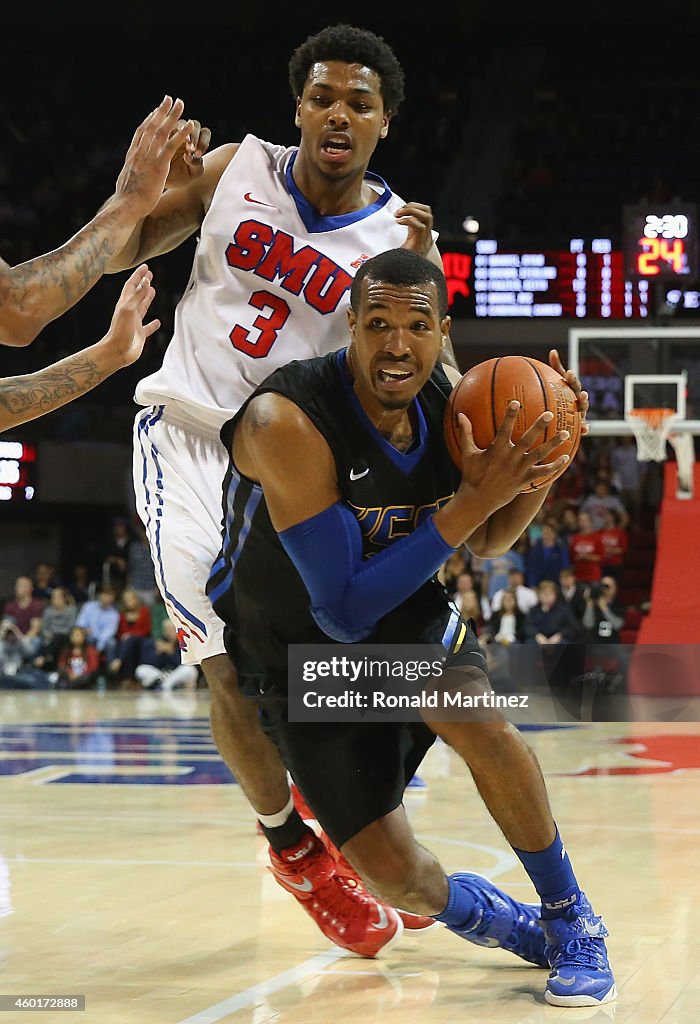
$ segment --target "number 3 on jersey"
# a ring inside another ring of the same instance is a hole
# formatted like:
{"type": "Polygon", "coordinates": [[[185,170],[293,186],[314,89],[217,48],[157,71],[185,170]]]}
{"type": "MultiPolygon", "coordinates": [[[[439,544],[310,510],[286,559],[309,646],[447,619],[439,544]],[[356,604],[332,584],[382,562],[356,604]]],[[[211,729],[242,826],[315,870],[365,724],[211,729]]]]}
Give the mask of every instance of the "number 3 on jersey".
{"type": "Polygon", "coordinates": [[[260,290],[252,293],[248,303],[262,312],[254,319],[252,327],[259,332],[257,338],[251,338],[252,331],[236,324],[230,334],[230,340],[235,348],[254,358],[266,358],[277,339],[278,333],[286,322],[290,314],[290,309],[286,301],[279,296],[265,290],[260,290]]]}

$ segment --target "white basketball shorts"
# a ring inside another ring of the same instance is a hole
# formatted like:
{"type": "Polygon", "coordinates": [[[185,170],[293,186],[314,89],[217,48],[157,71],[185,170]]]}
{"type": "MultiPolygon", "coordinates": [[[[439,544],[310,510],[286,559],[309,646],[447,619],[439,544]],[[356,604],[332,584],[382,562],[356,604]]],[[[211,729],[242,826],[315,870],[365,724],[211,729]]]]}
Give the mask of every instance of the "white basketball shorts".
{"type": "Polygon", "coordinates": [[[222,622],[214,612],[205,590],[210,569],[220,551],[222,536],[222,487],[229,457],[219,438],[193,432],[167,420],[161,405],[141,410],[135,417],[133,437],[133,479],[138,513],[146,528],[155,569],[156,580],[170,618],[177,630],[183,664],[195,665],[212,656],[225,653],[222,622]]]}

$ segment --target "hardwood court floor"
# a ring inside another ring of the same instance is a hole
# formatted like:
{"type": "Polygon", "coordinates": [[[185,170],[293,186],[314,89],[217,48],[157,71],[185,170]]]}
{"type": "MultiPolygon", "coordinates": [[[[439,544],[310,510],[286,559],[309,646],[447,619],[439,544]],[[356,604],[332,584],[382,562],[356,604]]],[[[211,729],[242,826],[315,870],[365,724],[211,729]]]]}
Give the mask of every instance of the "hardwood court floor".
{"type": "MultiPolygon", "coordinates": [[[[362,960],[332,947],[265,869],[266,853],[245,800],[217,756],[209,734],[206,695],[51,694],[1,693],[0,705],[0,994],[86,994],[87,1012],[0,1012],[2,1024],[207,1024],[241,1022],[252,1024],[418,1024],[542,1024],[585,1020],[640,1024],[696,1024],[700,1016],[700,724],[595,724],[528,732],[546,774],[554,811],[582,885],[610,928],[609,948],[620,991],[618,1002],[609,1008],[568,1010],[547,1006],[542,999],[545,972],[524,965],[506,952],[475,947],[439,927],[419,938],[406,938],[382,960],[362,960]]],[[[463,765],[442,744],[431,751],[422,768],[428,792],[406,798],[418,838],[441,858],[446,870],[481,871],[519,899],[535,898],[529,881],[481,803],[463,765]]]]}

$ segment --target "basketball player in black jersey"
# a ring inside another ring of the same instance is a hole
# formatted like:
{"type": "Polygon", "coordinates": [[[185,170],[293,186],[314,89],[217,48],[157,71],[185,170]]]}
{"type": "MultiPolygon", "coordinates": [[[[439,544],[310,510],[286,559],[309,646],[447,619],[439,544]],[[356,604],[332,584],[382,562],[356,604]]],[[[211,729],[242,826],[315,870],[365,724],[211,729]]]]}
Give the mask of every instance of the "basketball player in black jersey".
{"type": "MultiPolygon", "coordinates": [[[[245,693],[260,704],[261,716],[291,774],[338,852],[335,876],[328,850],[298,816],[287,819],[278,837],[271,836],[273,872],[313,916],[314,890],[336,884],[341,902],[346,898],[341,866],[346,858],[381,901],[379,918],[358,914],[368,939],[373,928],[389,935],[394,906],[433,917],[472,943],[506,948],[527,961],[551,968],[544,997],[556,1005],[596,1005],[616,997],[604,940],[607,932],[579,886],[555,824],[537,758],[514,726],[496,710],[483,722],[291,723],[286,718],[287,647],[290,643],[419,642],[444,637],[446,671],[489,687],[483,659],[470,622],[455,628],[453,611],[435,575],[450,553],[465,542],[480,557],[504,553],[521,534],[545,500],[548,487],[522,495],[531,480],[559,472],[567,456],[547,462],[566,434],[536,445],[552,413],[544,413],[515,445],[510,441],[519,403],[510,404],[494,443],[486,450],[476,449],[467,417],[461,416],[462,473],[452,466],[443,440],[443,416],[449,391],[460,375],[438,362],[449,328],[445,279],[433,263],[408,250],[391,250],[365,262],[351,285],[350,347],[320,359],[292,363],[269,376],[221,433],[232,458],[224,487],[224,543],[209,580],[208,593],[226,626],[226,643],[245,693]],[[403,789],[438,734],[464,759],[490,812],[520,860],[540,897],[541,905],[520,904],[478,875],[459,872],[448,877],[434,855],[416,842],[402,805],[403,789]]],[[[585,416],[587,400],[575,375],[567,373],[585,416]]],[[[557,354],[551,361],[564,374],[557,354]]]]}

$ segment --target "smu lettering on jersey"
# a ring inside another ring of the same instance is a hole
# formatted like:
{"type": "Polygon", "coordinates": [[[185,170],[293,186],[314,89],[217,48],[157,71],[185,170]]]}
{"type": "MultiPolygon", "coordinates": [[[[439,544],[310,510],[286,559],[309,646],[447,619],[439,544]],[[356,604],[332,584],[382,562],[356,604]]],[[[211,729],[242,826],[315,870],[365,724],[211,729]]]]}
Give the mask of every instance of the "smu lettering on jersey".
{"type": "Polygon", "coordinates": [[[203,222],[187,289],[176,308],[174,332],[160,369],[137,384],[134,400],[141,405],[164,405],[166,415],[183,426],[216,433],[270,373],[294,359],[305,359],[327,354],[346,344],[349,292],[354,272],[368,258],[405,242],[408,230],[397,222],[393,213],[404,204],[379,176],[368,173],[365,180],[377,191],[376,201],[359,211],[336,217],[320,217],[297,188],[291,175],[297,147],[284,148],[247,135],[220,179],[203,222]]]}

